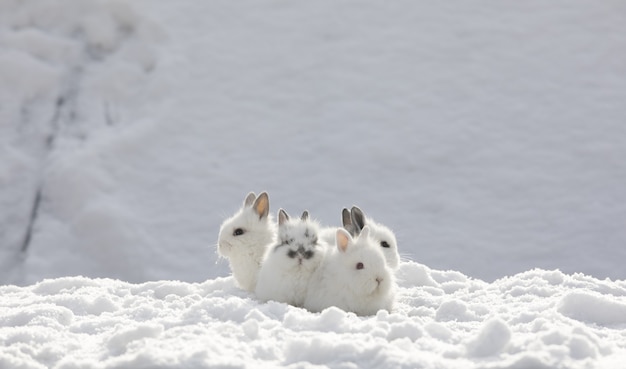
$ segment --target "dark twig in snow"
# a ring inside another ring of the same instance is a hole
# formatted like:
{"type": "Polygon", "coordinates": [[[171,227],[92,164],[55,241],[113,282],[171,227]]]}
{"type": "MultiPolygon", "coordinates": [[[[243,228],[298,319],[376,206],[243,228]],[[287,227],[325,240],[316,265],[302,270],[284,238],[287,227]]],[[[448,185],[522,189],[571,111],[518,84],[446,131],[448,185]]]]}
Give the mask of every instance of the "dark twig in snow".
{"type": "MultiPolygon", "coordinates": [[[[25,233],[20,250],[22,253],[26,253],[31,242],[35,223],[37,219],[42,198],[43,190],[43,182],[40,181],[37,188],[25,233]]],[[[61,116],[61,113],[66,101],[63,95],[57,99],[55,111],[50,122],[52,127],[50,134],[46,138],[46,148],[48,152],[52,151],[59,131],[59,120],[61,116]]]]}
{"type": "Polygon", "coordinates": [[[22,254],[26,252],[31,241],[34,225],[37,218],[38,212],[40,206],[42,194],[42,186],[39,186],[36,193],[31,212],[24,239],[22,245],[21,250],[22,254]]]}

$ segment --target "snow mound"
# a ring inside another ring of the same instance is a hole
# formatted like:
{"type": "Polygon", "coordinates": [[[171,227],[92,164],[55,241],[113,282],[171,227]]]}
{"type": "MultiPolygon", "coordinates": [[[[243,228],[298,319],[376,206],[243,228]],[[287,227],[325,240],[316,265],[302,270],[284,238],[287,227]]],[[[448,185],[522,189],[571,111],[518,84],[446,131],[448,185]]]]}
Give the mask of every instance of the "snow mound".
{"type": "Polygon", "coordinates": [[[558,309],[560,313],[573,319],[604,326],[626,325],[626,298],[623,297],[618,299],[614,296],[594,294],[580,291],[567,293],[560,302],[558,309]]]}
{"type": "Polygon", "coordinates": [[[431,367],[462,368],[566,368],[615,367],[626,357],[625,282],[599,281],[582,275],[566,275],[558,271],[534,270],[488,283],[466,277],[457,272],[432,270],[414,262],[401,263],[398,304],[393,312],[381,311],[372,316],[362,317],[331,307],[318,314],[277,302],[260,303],[250,294],[235,287],[231,277],[208,280],[202,283],[163,281],[133,284],[117,280],[68,277],[46,280],[26,287],[0,286],[0,367],[23,368],[148,368],[279,367],[400,368],[431,367]],[[418,279],[402,278],[418,274],[418,279]]]}

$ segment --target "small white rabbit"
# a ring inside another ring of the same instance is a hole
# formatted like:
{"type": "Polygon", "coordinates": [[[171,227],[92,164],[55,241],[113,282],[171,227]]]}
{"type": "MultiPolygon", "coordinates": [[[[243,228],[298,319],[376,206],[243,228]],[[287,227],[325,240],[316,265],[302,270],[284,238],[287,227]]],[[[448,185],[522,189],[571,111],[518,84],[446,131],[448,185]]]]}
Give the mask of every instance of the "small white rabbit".
{"type": "Polygon", "coordinates": [[[350,225],[352,228],[346,227],[344,222],[344,227],[354,236],[358,235],[365,226],[369,226],[371,230],[370,232],[370,236],[381,248],[385,257],[388,266],[395,270],[398,268],[400,257],[396,237],[392,230],[385,226],[365,216],[362,210],[356,206],[353,206],[350,211],[352,221],[350,225]]]}
{"type": "Polygon", "coordinates": [[[304,306],[308,310],[318,312],[331,306],[335,306],[358,315],[372,315],[382,308],[389,311],[393,308],[395,298],[396,284],[393,273],[386,262],[380,246],[371,239],[369,226],[365,226],[358,237],[354,239],[345,229],[336,230],[336,249],[328,253],[311,278],[304,306]]]}
{"type": "Polygon", "coordinates": [[[268,248],[262,263],[255,292],[259,300],[264,301],[274,300],[301,307],[303,305],[311,275],[316,270],[329,247],[318,238],[319,226],[316,222],[310,219],[307,210],[303,213],[300,219],[290,219],[288,215],[282,208],[278,214],[278,238],[275,246],[268,248]]]}
{"type": "Polygon", "coordinates": [[[242,208],[231,217],[225,220],[221,225],[218,238],[218,254],[228,259],[232,273],[237,285],[241,288],[250,292],[254,291],[261,262],[266,249],[274,242],[276,235],[276,227],[269,214],[269,195],[263,191],[257,198],[252,191],[246,197],[242,208]]]}

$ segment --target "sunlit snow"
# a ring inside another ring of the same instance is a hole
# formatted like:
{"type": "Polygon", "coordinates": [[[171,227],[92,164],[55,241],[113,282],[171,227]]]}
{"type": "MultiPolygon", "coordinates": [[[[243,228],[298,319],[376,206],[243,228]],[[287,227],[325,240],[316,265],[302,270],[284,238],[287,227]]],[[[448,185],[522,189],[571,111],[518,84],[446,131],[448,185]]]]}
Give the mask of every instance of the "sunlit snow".
{"type": "Polygon", "coordinates": [[[398,273],[400,290],[397,306],[391,313],[383,310],[371,317],[359,317],[332,307],[317,315],[282,303],[259,303],[254,296],[235,287],[231,277],[214,279],[199,283],[160,281],[132,284],[116,280],[67,277],[43,281],[27,287],[0,286],[2,314],[0,318],[0,368],[127,368],[302,367],[321,365],[344,368],[358,367],[431,368],[619,368],[626,356],[626,283],[603,281],[581,275],[568,275],[555,271],[534,270],[488,283],[471,279],[457,272],[436,271],[419,264],[408,262],[402,264],[398,273]]]}
{"type": "Polygon", "coordinates": [[[622,368],[626,359],[626,125],[626,9],[621,3],[572,0],[507,2],[280,2],[45,0],[2,0],[0,8],[0,368],[213,368],[217,367],[456,368],[622,368]],[[261,303],[255,296],[236,287],[227,263],[215,251],[220,224],[238,208],[247,192],[269,191],[272,217],[280,207],[295,215],[306,209],[323,226],[340,226],[341,208],[356,205],[396,233],[402,260],[396,274],[399,287],[395,309],[361,317],[331,307],[318,314],[277,302],[261,303]]]}

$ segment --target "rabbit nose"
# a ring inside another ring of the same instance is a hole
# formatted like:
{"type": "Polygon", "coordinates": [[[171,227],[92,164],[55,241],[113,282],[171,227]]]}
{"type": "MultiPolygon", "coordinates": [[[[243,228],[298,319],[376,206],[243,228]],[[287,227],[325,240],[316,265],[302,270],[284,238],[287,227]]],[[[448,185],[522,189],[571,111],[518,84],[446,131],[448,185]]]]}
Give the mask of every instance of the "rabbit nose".
{"type": "Polygon", "coordinates": [[[288,255],[290,258],[294,258],[298,257],[298,259],[307,258],[306,255],[307,253],[302,245],[300,245],[295,251],[293,250],[289,250],[288,255]]]}
{"type": "Polygon", "coordinates": [[[303,258],[307,260],[313,257],[314,255],[314,251],[310,250],[306,250],[303,248],[300,252],[303,258]]]}
{"type": "Polygon", "coordinates": [[[304,246],[300,246],[298,249],[298,253],[305,259],[308,259],[312,257],[313,256],[313,252],[304,248],[304,246]]]}
{"type": "Polygon", "coordinates": [[[379,277],[378,278],[377,276],[376,281],[380,286],[380,284],[383,280],[383,278],[379,277]]]}

